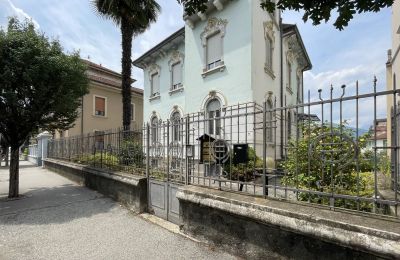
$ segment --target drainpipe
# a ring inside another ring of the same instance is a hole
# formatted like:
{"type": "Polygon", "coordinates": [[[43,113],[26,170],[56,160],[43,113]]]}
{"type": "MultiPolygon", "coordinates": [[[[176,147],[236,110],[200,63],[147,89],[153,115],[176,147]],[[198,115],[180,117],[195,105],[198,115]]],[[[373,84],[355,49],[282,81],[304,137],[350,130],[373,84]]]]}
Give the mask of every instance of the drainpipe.
{"type": "MultiPolygon", "coordinates": [[[[281,60],[280,65],[280,106],[283,107],[283,93],[284,89],[283,78],[283,34],[282,22],[281,13],[279,19],[280,39],[280,56],[281,60]]],[[[284,131],[283,126],[283,111],[281,108],[280,115],[281,119],[280,120],[280,140],[281,144],[280,147],[281,147],[280,151],[281,159],[283,158],[283,142],[284,140],[283,135],[284,131]]]]}

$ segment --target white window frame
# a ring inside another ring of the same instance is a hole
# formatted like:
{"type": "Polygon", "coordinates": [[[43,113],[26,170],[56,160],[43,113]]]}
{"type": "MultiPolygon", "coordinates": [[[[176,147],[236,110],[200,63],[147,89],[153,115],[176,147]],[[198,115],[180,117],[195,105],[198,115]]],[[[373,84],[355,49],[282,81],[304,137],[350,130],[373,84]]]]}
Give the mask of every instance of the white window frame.
{"type": "Polygon", "coordinates": [[[161,86],[161,82],[160,78],[161,74],[161,70],[160,66],[156,64],[153,64],[149,66],[148,77],[149,77],[150,89],[149,101],[160,98],[161,86]],[[159,85],[158,87],[159,91],[155,93],[153,93],[153,76],[157,74],[158,76],[158,81],[159,85]]]}
{"type": "Polygon", "coordinates": [[[96,94],[94,94],[93,97],[93,116],[102,118],[106,118],[108,113],[108,101],[107,97],[98,95],[96,94]],[[95,100],[96,102],[96,97],[105,99],[105,111],[104,116],[100,115],[96,115],[96,107],[95,100]]]}
{"type": "MultiPolygon", "coordinates": [[[[150,80],[150,98],[155,97],[160,95],[160,91],[155,92],[154,90],[155,86],[154,87],[154,82],[153,78],[156,77],[160,78],[159,74],[157,72],[152,74],[151,73],[150,80]]],[[[158,81],[158,89],[160,89],[160,81],[158,81]]]]}
{"type": "Polygon", "coordinates": [[[225,70],[224,53],[224,39],[226,30],[226,26],[228,22],[226,19],[219,19],[215,17],[208,19],[208,23],[203,31],[200,36],[203,48],[203,69],[202,76],[205,77],[209,74],[217,71],[221,72],[225,70]],[[208,38],[216,35],[217,33],[220,37],[221,51],[221,58],[218,65],[212,68],[208,68],[207,53],[207,46],[208,38]]]}
{"type": "Polygon", "coordinates": [[[222,127],[222,121],[220,118],[222,117],[223,108],[223,104],[219,98],[215,97],[213,97],[208,100],[205,107],[205,115],[207,124],[206,125],[206,133],[210,135],[219,136],[221,135],[223,130],[222,127]],[[219,102],[219,104],[220,108],[218,110],[214,110],[210,111],[208,109],[209,103],[215,100],[219,102]],[[211,112],[213,112],[213,116],[211,118],[210,115],[211,112]],[[212,127],[212,131],[210,131],[211,125],[212,127]],[[219,119],[215,119],[215,118],[219,118],[219,119]],[[215,112],[220,112],[218,113],[215,112]],[[216,115],[219,114],[218,116],[216,115]]]}
{"type": "Polygon", "coordinates": [[[170,75],[170,84],[169,93],[170,95],[176,92],[178,92],[183,91],[184,85],[183,87],[184,76],[183,78],[184,69],[184,65],[183,67],[184,61],[184,55],[178,51],[177,50],[173,50],[171,54],[171,57],[168,63],[169,67],[170,75]],[[180,64],[181,74],[181,82],[179,86],[175,88],[174,89],[173,82],[173,67],[178,64],[180,64]]]}

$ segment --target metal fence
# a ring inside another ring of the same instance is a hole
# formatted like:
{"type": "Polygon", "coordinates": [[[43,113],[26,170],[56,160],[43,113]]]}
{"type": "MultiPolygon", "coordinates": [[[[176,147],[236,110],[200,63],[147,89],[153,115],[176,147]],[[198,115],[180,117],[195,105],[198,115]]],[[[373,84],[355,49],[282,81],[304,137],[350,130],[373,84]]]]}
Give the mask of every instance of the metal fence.
{"type": "Polygon", "coordinates": [[[331,88],[327,91],[319,90],[314,99],[308,91],[307,103],[277,106],[277,101],[272,97],[261,105],[254,103],[239,104],[191,114],[165,121],[153,120],[139,131],[114,131],[50,141],[49,146],[49,157],[69,160],[95,167],[105,168],[147,175],[151,179],[189,185],[196,185],[228,191],[248,193],[256,196],[282,199],[323,205],[332,209],[345,209],[398,217],[400,184],[398,142],[399,118],[400,112],[397,99],[399,90],[377,91],[376,80],[370,89],[360,87],[358,83],[351,87],[331,88]],[[377,122],[386,117],[391,136],[386,138],[386,143],[382,143],[380,138],[385,127],[380,127],[377,122]],[[393,111],[387,119],[385,111],[393,111]]]}
{"type": "Polygon", "coordinates": [[[143,138],[142,134],[142,130],[129,130],[115,129],[106,131],[98,131],[86,135],[69,137],[50,140],[48,148],[48,157],[51,158],[70,161],[92,167],[106,169],[116,171],[121,171],[145,175],[145,161],[142,142],[143,138]]]}

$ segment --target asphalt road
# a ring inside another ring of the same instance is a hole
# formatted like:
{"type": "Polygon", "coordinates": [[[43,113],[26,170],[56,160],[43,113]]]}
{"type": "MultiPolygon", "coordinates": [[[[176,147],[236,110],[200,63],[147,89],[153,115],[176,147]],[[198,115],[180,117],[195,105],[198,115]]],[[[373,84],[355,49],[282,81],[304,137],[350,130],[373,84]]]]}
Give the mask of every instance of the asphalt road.
{"type": "Polygon", "coordinates": [[[7,200],[8,184],[8,169],[0,167],[0,259],[146,259],[235,259],[235,257],[171,232],[132,213],[112,200],[96,192],[77,185],[58,175],[25,162],[21,162],[20,179],[20,191],[22,198],[15,200],[7,200]]]}

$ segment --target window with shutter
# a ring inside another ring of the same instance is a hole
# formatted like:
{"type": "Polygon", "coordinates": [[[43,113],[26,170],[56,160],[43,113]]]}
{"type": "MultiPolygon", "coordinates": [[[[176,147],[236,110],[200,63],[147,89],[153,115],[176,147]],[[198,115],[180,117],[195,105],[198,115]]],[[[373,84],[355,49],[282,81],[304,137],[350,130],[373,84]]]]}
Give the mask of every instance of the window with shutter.
{"type": "Polygon", "coordinates": [[[154,73],[156,74],[152,74],[151,79],[151,97],[159,95],[159,77],[158,73],[154,73]]]}
{"type": "Polygon", "coordinates": [[[171,90],[174,90],[180,88],[182,84],[182,67],[180,61],[172,66],[172,86],[171,90]]]}
{"type": "Polygon", "coordinates": [[[273,45],[272,41],[270,37],[266,37],[266,66],[268,69],[272,71],[273,53],[273,45]]]}
{"type": "Polygon", "coordinates": [[[95,96],[95,113],[93,113],[97,116],[105,116],[106,112],[105,106],[105,102],[106,102],[105,98],[95,96]]]}
{"type": "Polygon", "coordinates": [[[207,63],[207,70],[209,70],[219,66],[221,64],[222,50],[222,42],[220,33],[217,33],[207,38],[207,51],[206,49],[207,57],[206,61],[207,63]]]}

